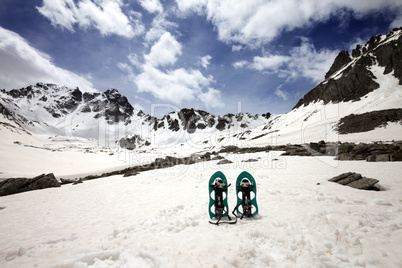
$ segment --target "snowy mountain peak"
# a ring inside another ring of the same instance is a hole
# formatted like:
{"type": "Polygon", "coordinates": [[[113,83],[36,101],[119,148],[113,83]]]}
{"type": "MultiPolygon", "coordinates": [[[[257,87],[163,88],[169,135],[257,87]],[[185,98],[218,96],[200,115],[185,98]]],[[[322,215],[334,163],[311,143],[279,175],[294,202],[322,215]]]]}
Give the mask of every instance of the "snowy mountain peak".
{"type": "Polygon", "coordinates": [[[325,104],[330,102],[335,103],[347,101],[357,100],[368,93],[380,87],[376,77],[371,69],[375,66],[384,68],[383,74],[392,74],[395,78],[399,79],[399,84],[402,85],[402,28],[398,28],[385,35],[377,35],[372,37],[364,46],[358,45],[352,52],[352,57],[346,50],[339,53],[330,69],[326,75],[324,81],[301,98],[294,108],[294,109],[322,100],[325,104]]]}

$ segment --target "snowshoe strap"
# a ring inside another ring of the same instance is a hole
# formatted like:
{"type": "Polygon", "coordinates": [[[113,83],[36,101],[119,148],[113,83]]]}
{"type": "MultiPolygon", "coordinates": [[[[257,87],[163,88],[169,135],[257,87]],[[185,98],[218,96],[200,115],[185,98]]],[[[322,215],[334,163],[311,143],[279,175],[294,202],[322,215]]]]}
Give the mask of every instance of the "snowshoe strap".
{"type": "Polygon", "coordinates": [[[237,185],[237,190],[241,192],[242,194],[242,202],[237,205],[235,209],[232,213],[238,217],[235,213],[234,213],[237,208],[241,205],[243,209],[243,212],[240,218],[241,220],[244,216],[249,217],[251,217],[252,214],[251,211],[252,206],[251,201],[250,194],[252,190],[255,186],[254,185],[250,185],[246,186],[237,185]]]}

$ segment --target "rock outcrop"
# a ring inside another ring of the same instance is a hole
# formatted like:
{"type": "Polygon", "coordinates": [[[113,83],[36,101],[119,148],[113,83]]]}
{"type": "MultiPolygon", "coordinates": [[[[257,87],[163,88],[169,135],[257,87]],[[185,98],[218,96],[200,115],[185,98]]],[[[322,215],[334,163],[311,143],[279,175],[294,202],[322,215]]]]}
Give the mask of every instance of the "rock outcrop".
{"type": "Polygon", "coordinates": [[[346,116],[340,119],[338,126],[338,134],[344,134],[362,132],[366,132],[374,129],[380,127],[386,127],[389,122],[399,123],[402,124],[402,109],[390,109],[384,110],[370,112],[356,115],[354,114],[346,116]]]}
{"type": "Polygon", "coordinates": [[[379,190],[379,188],[374,186],[380,181],[376,179],[367,178],[362,176],[361,174],[352,172],[348,172],[337,176],[329,180],[329,181],[338,183],[339,184],[343,185],[362,190],[379,190]]]}
{"type": "Polygon", "coordinates": [[[0,182],[0,196],[2,196],[14,194],[29,191],[48,188],[55,187],[60,187],[61,185],[59,181],[55,177],[53,173],[43,174],[33,178],[11,178],[0,182]]]}

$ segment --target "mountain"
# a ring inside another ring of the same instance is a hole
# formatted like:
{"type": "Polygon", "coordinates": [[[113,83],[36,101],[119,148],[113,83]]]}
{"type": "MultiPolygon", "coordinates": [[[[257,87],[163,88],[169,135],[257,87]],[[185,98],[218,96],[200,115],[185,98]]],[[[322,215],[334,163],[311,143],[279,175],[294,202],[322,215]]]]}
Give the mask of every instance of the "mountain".
{"type": "Polygon", "coordinates": [[[354,101],[358,100],[365,95],[381,87],[372,69],[374,67],[382,67],[384,75],[391,74],[399,80],[399,85],[402,85],[402,46],[401,29],[395,29],[386,35],[378,35],[374,36],[363,46],[359,45],[353,50],[351,56],[346,50],[339,53],[330,69],[325,76],[325,80],[299,100],[294,109],[304,105],[322,100],[326,104],[330,102],[339,102],[354,101]]]}
{"type": "Polygon", "coordinates": [[[364,46],[359,45],[353,50],[351,55],[346,51],[341,51],[327,73],[324,80],[300,99],[292,110],[288,113],[273,117],[271,121],[257,131],[255,135],[249,136],[259,145],[270,143],[303,143],[322,140],[327,141],[362,141],[366,142],[400,140],[402,129],[402,28],[397,28],[385,35],[375,35],[364,46]]]}
{"type": "Polygon", "coordinates": [[[240,113],[217,116],[201,110],[191,109],[184,109],[173,111],[159,119],[134,108],[125,96],[121,95],[116,89],[109,89],[104,92],[82,92],[77,88],[72,88],[51,84],[38,83],[22,89],[0,90],[0,112],[4,119],[0,121],[3,129],[20,133],[42,135],[54,135],[90,139],[96,140],[102,146],[113,147],[117,144],[124,148],[133,149],[145,146],[163,146],[187,143],[198,147],[231,145],[246,146],[260,146],[270,144],[305,143],[313,141],[369,141],[398,139],[401,133],[402,96],[402,29],[394,29],[389,34],[373,36],[364,46],[359,45],[351,52],[341,51],[327,73],[324,80],[299,100],[291,111],[281,115],[240,113]]]}
{"type": "Polygon", "coordinates": [[[240,129],[248,129],[268,122],[270,117],[269,113],[261,115],[245,113],[229,114],[222,116],[217,116],[201,110],[185,109],[171,112],[160,119],[137,110],[129,103],[127,98],[119,93],[117,89],[110,89],[102,93],[98,92],[82,92],[77,88],[72,88],[51,84],[38,83],[25,88],[9,90],[0,90],[0,113],[17,127],[38,134],[69,136],[99,140],[100,144],[107,146],[113,146],[116,141],[125,136],[137,135],[143,140],[153,140],[153,142],[161,144],[182,142],[185,135],[198,134],[210,136],[214,132],[225,132],[240,129]]]}

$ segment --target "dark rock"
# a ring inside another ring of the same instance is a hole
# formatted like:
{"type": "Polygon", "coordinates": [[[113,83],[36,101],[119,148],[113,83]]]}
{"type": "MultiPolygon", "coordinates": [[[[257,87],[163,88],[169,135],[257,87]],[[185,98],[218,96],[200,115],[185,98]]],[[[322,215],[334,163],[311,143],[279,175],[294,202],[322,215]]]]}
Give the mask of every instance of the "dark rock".
{"type": "Polygon", "coordinates": [[[389,110],[374,111],[356,115],[353,114],[345,117],[341,118],[338,125],[338,133],[341,134],[355,133],[362,132],[366,132],[374,129],[380,127],[384,127],[390,122],[402,122],[402,109],[387,109],[389,110]]]}
{"type": "Polygon", "coordinates": [[[225,159],[222,160],[217,163],[218,165],[229,164],[234,163],[232,161],[225,159]]]}
{"type": "Polygon", "coordinates": [[[395,141],[392,143],[383,143],[381,142],[368,144],[362,143],[357,144],[351,143],[342,143],[338,145],[339,150],[336,159],[339,160],[355,160],[378,161],[402,161],[402,141],[395,141]]]}
{"type": "Polygon", "coordinates": [[[258,162],[258,159],[246,159],[248,160],[244,160],[241,162],[258,162]]]}
{"type": "Polygon", "coordinates": [[[346,172],[348,173],[344,173],[332,178],[333,179],[328,180],[332,182],[337,182],[351,175],[356,174],[352,172],[346,172]]]}
{"type": "Polygon", "coordinates": [[[42,174],[38,176],[31,179],[27,178],[13,178],[5,180],[0,183],[0,196],[2,196],[14,194],[29,191],[48,188],[53,187],[60,187],[60,183],[55,177],[53,173],[47,174],[42,174]]]}
{"type": "Polygon", "coordinates": [[[83,183],[82,179],[79,179],[75,181],[74,180],[73,185],[77,185],[78,184],[83,183]]]}
{"type": "Polygon", "coordinates": [[[133,171],[130,171],[124,174],[123,177],[126,177],[135,176],[141,173],[135,170],[131,170],[133,171]]]}
{"type": "Polygon", "coordinates": [[[348,172],[339,175],[329,180],[329,181],[338,183],[339,184],[362,190],[377,190],[379,189],[374,186],[379,182],[378,180],[364,177],[363,178],[361,174],[352,172],[348,172]]]}
{"type": "Polygon", "coordinates": [[[329,78],[330,76],[339,70],[345,65],[351,62],[352,60],[348,52],[349,51],[341,51],[335,59],[334,62],[325,76],[325,79],[329,78]]]}
{"type": "Polygon", "coordinates": [[[356,64],[354,67],[349,70],[345,70],[344,74],[338,79],[330,79],[320,84],[302,97],[293,109],[295,109],[301,106],[305,106],[310,103],[322,100],[326,104],[330,102],[336,103],[356,100],[379,87],[379,84],[374,79],[373,73],[364,66],[356,64]]]}
{"type": "Polygon", "coordinates": [[[347,185],[353,188],[364,190],[368,190],[374,187],[374,185],[378,183],[380,181],[376,179],[366,178],[364,177],[360,179],[352,182],[347,185]]]}
{"type": "Polygon", "coordinates": [[[149,140],[144,138],[137,134],[133,134],[135,135],[131,135],[123,137],[118,141],[118,144],[120,147],[121,148],[129,150],[133,150],[144,146],[149,146],[150,144],[149,140]]]}
{"type": "Polygon", "coordinates": [[[353,173],[342,179],[337,181],[337,183],[341,184],[342,185],[347,185],[351,183],[352,182],[353,182],[362,178],[361,174],[353,173]]]}
{"type": "Polygon", "coordinates": [[[60,181],[61,185],[70,184],[77,185],[75,184],[83,183],[82,179],[66,179],[60,178],[60,181]]]}
{"type": "Polygon", "coordinates": [[[214,157],[210,160],[219,160],[226,159],[222,156],[218,155],[214,157]]]}
{"type": "Polygon", "coordinates": [[[234,116],[235,115],[230,113],[223,116],[218,116],[218,120],[217,118],[218,124],[216,125],[216,129],[220,130],[218,131],[223,131],[225,129],[229,129],[231,127],[233,120],[234,116]]]}
{"type": "Polygon", "coordinates": [[[338,154],[335,158],[335,160],[343,160],[341,161],[349,160],[353,160],[353,156],[349,153],[342,153],[338,154]]]}
{"type": "Polygon", "coordinates": [[[393,161],[393,155],[391,154],[380,154],[378,155],[371,155],[366,158],[366,161],[369,162],[386,162],[393,161]]]}
{"type": "Polygon", "coordinates": [[[286,147],[284,148],[286,152],[281,155],[298,156],[310,156],[313,154],[307,150],[306,147],[301,146],[303,145],[286,145],[286,147]]]}

